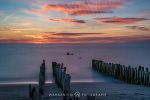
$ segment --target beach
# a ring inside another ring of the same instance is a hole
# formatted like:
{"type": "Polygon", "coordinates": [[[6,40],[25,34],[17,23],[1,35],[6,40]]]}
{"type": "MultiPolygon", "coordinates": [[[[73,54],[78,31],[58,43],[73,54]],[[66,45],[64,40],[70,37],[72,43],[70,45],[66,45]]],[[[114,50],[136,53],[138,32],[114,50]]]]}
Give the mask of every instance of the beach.
{"type": "MultiPolygon", "coordinates": [[[[126,84],[121,82],[119,83],[107,83],[103,82],[99,83],[95,82],[85,82],[87,83],[81,82],[75,82],[71,83],[71,94],[80,93],[80,99],[78,100],[86,100],[86,95],[97,95],[96,98],[96,100],[150,100],[150,88],[148,87],[136,85],[126,84]]],[[[0,85],[0,100],[30,100],[29,97],[28,89],[28,85],[26,84],[14,85],[10,85],[11,84],[7,85],[0,85]]],[[[62,100],[62,96],[60,96],[62,93],[61,89],[57,88],[57,86],[53,83],[49,84],[46,84],[45,89],[44,100],[62,100]]],[[[37,87],[38,86],[34,84],[33,86],[37,87]]]]}
{"type": "Polygon", "coordinates": [[[150,100],[150,0],[0,0],[0,100],[150,100]]]}

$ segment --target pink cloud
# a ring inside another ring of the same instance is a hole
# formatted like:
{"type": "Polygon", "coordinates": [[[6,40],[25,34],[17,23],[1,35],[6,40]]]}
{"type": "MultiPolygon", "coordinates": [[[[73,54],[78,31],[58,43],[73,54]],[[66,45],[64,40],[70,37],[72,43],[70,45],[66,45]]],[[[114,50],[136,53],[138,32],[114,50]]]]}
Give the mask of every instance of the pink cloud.
{"type": "Polygon", "coordinates": [[[55,11],[68,14],[71,15],[84,15],[93,14],[108,13],[112,13],[112,10],[120,8],[124,6],[125,4],[126,3],[121,0],[116,0],[118,1],[111,1],[95,2],[79,2],[73,3],[57,4],[50,4],[43,7],[42,10],[47,11],[55,11]]]}
{"type": "Polygon", "coordinates": [[[31,10],[22,10],[23,13],[30,14],[41,14],[48,13],[46,11],[42,10],[37,10],[33,9],[31,10]]]}
{"type": "Polygon", "coordinates": [[[131,17],[127,18],[115,17],[112,17],[108,18],[94,18],[94,20],[99,21],[104,23],[117,24],[131,24],[136,23],[142,21],[147,20],[149,19],[143,18],[139,18],[131,17]]]}
{"type": "Polygon", "coordinates": [[[128,26],[126,27],[134,30],[146,31],[150,31],[150,29],[142,26],[128,26]]]}
{"type": "MultiPolygon", "coordinates": [[[[106,34],[104,33],[93,33],[95,32],[91,33],[90,32],[88,33],[71,33],[65,32],[67,33],[64,32],[60,33],[62,32],[58,33],[48,32],[51,33],[53,34],[51,35],[58,36],[82,36],[93,35],[97,35],[106,34]]],[[[46,33],[48,33],[47,31],[46,33]]]]}
{"type": "Polygon", "coordinates": [[[132,43],[137,42],[148,42],[149,44],[150,40],[150,36],[138,35],[133,35],[131,36],[121,36],[107,37],[108,36],[104,37],[103,36],[101,37],[94,36],[90,37],[86,36],[87,37],[64,37],[66,36],[62,37],[54,37],[53,40],[50,36],[50,39],[49,38],[48,36],[47,39],[51,40],[52,40],[58,43],[130,43],[134,42],[132,43]]]}
{"type": "Polygon", "coordinates": [[[76,23],[80,24],[87,23],[83,20],[71,19],[49,19],[50,22],[63,22],[72,23],[76,23]]]}

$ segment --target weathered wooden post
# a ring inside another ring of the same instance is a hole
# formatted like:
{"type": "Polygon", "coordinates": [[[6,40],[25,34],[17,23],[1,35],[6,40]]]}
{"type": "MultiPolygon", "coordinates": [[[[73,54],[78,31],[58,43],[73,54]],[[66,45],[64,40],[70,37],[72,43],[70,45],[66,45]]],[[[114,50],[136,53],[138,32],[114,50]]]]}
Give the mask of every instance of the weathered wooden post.
{"type": "Polygon", "coordinates": [[[138,84],[140,84],[141,80],[141,66],[139,66],[138,69],[138,84]]]}
{"type": "Polygon", "coordinates": [[[95,62],[96,62],[93,58],[92,60],[92,68],[95,69],[95,62]]]}
{"type": "Polygon", "coordinates": [[[139,84],[143,85],[144,81],[144,67],[141,67],[141,83],[139,84]]]}
{"type": "MultiPolygon", "coordinates": [[[[33,87],[31,94],[32,100],[38,100],[37,96],[38,98],[37,92],[35,87],[33,87]]],[[[43,100],[41,99],[39,99],[39,100],[43,100]]]]}
{"type": "Polygon", "coordinates": [[[66,68],[65,66],[62,73],[62,76],[61,80],[62,78],[61,83],[61,88],[63,92],[64,89],[64,81],[66,73],[66,68]]]}
{"type": "Polygon", "coordinates": [[[58,83],[58,88],[62,88],[62,84],[61,86],[62,80],[62,74],[64,70],[63,65],[63,63],[62,63],[60,68],[59,71],[59,76],[58,74],[59,78],[58,83]]]}
{"type": "Polygon", "coordinates": [[[149,77],[148,81],[148,85],[150,88],[150,71],[148,74],[148,79],[149,77]]]}
{"type": "Polygon", "coordinates": [[[71,78],[70,74],[66,74],[65,77],[65,82],[64,80],[65,84],[65,87],[64,90],[65,88],[64,93],[70,93],[70,84],[71,78]]]}
{"type": "Polygon", "coordinates": [[[39,78],[39,100],[42,100],[42,96],[44,95],[44,91],[45,81],[45,60],[43,60],[43,62],[40,67],[39,78]]]}
{"type": "Polygon", "coordinates": [[[56,69],[57,63],[56,62],[52,62],[52,70],[54,78],[56,75],[56,69]]]}
{"type": "Polygon", "coordinates": [[[54,69],[56,69],[56,73],[55,80],[56,84],[58,85],[59,76],[58,75],[60,67],[60,64],[57,64],[56,68],[54,69]]]}
{"type": "Polygon", "coordinates": [[[147,67],[146,70],[146,74],[145,85],[148,86],[149,80],[149,72],[147,67]]]}
{"type": "Polygon", "coordinates": [[[129,64],[128,69],[128,73],[127,82],[130,83],[131,83],[131,66],[129,64]]]}
{"type": "Polygon", "coordinates": [[[123,72],[122,81],[125,81],[125,66],[123,64],[123,72]]]}
{"type": "Polygon", "coordinates": [[[135,82],[135,72],[134,68],[131,68],[131,83],[134,84],[135,82]]]}
{"type": "Polygon", "coordinates": [[[138,84],[138,75],[139,77],[138,73],[138,69],[136,68],[135,68],[135,84],[138,84]]]}
{"type": "Polygon", "coordinates": [[[64,100],[67,99],[65,100],[69,100],[67,98],[70,98],[70,94],[69,96],[70,92],[70,84],[71,76],[68,74],[66,74],[64,79],[63,86],[63,93],[66,95],[62,98],[66,98],[64,100]]]}
{"type": "Polygon", "coordinates": [[[61,79],[62,71],[63,65],[62,67],[63,64],[59,67],[58,72],[58,81],[57,85],[58,83],[58,88],[62,87],[61,86],[61,79]]]}
{"type": "Polygon", "coordinates": [[[44,81],[43,83],[44,79],[42,73],[40,73],[39,76],[39,94],[40,96],[44,95],[44,83],[43,85],[44,81]]]}

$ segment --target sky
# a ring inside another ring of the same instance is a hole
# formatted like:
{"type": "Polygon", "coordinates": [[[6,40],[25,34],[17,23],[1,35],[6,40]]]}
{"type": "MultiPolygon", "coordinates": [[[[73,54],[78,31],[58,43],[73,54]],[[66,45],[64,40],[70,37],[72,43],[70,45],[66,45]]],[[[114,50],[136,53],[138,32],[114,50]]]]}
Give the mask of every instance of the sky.
{"type": "Polygon", "coordinates": [[[0,0],[0,43],[120,43],[141,42],[146,42],[150,43],[150,0],[0,0]]]}

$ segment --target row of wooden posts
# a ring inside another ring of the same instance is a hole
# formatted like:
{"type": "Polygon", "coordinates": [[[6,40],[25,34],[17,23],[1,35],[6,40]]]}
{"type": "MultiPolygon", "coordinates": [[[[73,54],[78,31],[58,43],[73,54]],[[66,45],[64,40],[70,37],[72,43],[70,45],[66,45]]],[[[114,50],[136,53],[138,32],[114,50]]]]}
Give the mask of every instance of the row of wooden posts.
{"type": "MultiPolygon", "coordinates": [[[[66,67],[63,67],[63,64],[55,63],[57,62],[52,62],[52,68],[53,76],[55,79],[55,83],[57,84],[58,88],[62,88],[61,89],[65,95],[63,98],[63,100],[80,100],[80,98],[79,97],[75,95],[72,97],[69,96],[70,93],[71,95],[70,83],[71,85],[71,78],[70,74],[67,74],[66,71],[66,67]]],[[[35,87],[30,84],[29,85],[29,96],[30,100],[44,100],[44,95],[45,79],[45,61],[44,59],[40,67],[39,78],[38,87],[35,87]]],[[[93,96],[89,96],[88,94],[87,99],[88,100],[95,100],[95,97],[93,96]]]]}
{"type": "MultiPolygon", "coordinates": [[[[73,95],[72,97],[70,96],[66,96],[70,94],[74,94],[76,93],[71,93],[70,85],[71,81],[71,77],[69,73],[68,75],[66,72],[66,67],[63,66],[63,63],[61,64],[54,62],[52,62],[52,66],[53,76],[55,79],[55,83],[57,84],[58,88],[62,88],[61,89],[65,95],[63,98],[63,100],[80,100],[80,97],[77,95],[73,95]]],[[[93,96],[87,95],[87,100],[95,100],[95,97],[93,96]]]]}
{"type": "Polygon", "coordinates": [[[119,64],[107,63],[101,60],[94,60],[93,58],[92,63],[92,67],[93,69],[106,75],[108,75],[120,80],[125,82],[127,83],[141,85],[150,86],[150,73],[148,69],[149,68],[145,68],[141,66],[137,67],[139,68],[135,67],[127,66],[119,64]]]}
{"type": "Polygon", "coordinates": [[[66,67],[63,67],[63,63],[61,64],[54,62],[52,62],[52,66],[53,76],[55,79],[55,83],[57,84],[58,88],[62,88],[60,89],[64,92],[62,93],[68,94],[66,93],[70,93],[70,84],[71,78],[70,74],[67,74],[66,71],[66,67]]]}
{"type": "Polygon", "coordinates": [[[44,59],[40,67],[39,78],[38,87],[38,91],[36,87],[31,87],[33,86],[29,85],[29,98],[32,100],[43,100],[44,93],[45,81],[45,61],[44,59]]]}

